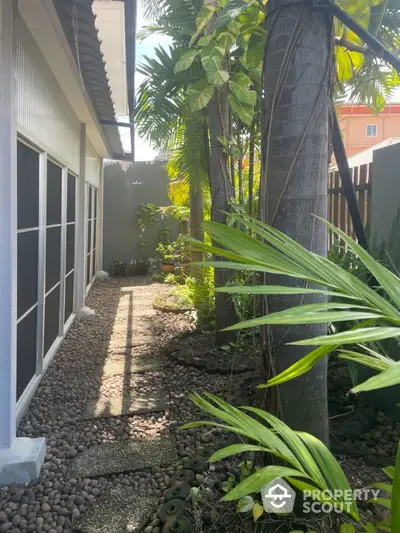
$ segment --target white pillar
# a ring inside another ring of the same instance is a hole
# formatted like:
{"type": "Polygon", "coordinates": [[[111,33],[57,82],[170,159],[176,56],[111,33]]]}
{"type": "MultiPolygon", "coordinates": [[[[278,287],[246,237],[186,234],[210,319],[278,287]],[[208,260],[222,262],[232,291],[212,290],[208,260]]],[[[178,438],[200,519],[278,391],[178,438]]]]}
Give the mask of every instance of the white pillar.
{"type": "Polygon", "coordinates": [[[87,124],[81,123],[80,138],[80,160],[78,186],[78,208],[76,225],[77,223],[77,246],[75,259],[76,263],[75,269],[76,273],[76,279],[75,290],[76,288],[75,303],[76,311],[78,314],[84,306],[85,294],[85,239],[85,233],[86,229],[85,224],[86,194],[86,126],[87,124]]]}
{"type": "Polygon", "coordinates": [[[17,329],[17,169],[16,101],[15,68],[16,35],[15,37],[16,3],[8,0],[0,0],[0,248],[1,252],[0,257],[0,366],[0,486],[15,483],[26,483],[38,476],[45,457],[46,449],[45,439],[16,438],[16,402],[17,358],[16,333],[17,329]]]}
{"type": "Polygon", "coordinates": [[[104,183],[104,163],[102,158],[100,162],[99,181],[98,194],[97,217],[97,224],[96,247],[96,274],[102,272],[103,258],[103,223],[104,183]]]}
{"type": "Polygon", "coordinates": [[[75,311],[78,318],[93,314],[93,311],[85,307],[86,279],[86,241],[85,237],[86,233],[86,145],[86,124],[81,122],[80,137],[80,158],[78,188],[78,205],[77,228],[77,243],[75,259],[75,270],[76,274],[75,283],[75,311]]]}
{"type": "Polygon", "coordinates": [[[0,370],[0,449],[12,447],[16,434],[16,323],[17,223],[17,188],[16,165],[16,126],[15,107],[16,103],[15,70],[15,14],[14,3],[7,0],[0,0],[0,248],[1,252],[0,257],[0,370]]]}

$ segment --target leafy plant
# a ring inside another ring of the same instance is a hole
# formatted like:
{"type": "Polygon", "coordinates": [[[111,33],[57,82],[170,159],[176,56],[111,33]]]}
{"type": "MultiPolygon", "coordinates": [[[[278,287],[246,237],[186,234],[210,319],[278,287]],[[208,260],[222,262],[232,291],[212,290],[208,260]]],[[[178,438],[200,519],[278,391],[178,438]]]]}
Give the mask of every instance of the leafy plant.
{"type": "MultiPolygon", "coordinates": [[[[234,228],[207,222],[207,229],[212,238],[222,248],[200,245],[201,249],[213,252],[231,261],[207,262],[208,266],[254,271],[283,275],[299,280],[299,286],[254,285],[217,288],[222,292],[270,295],[320,293],[334,299],[327,303],[294,306],[286,310],[236,324],[232,330],[269,324],[294,324],[352,322],[350,329],[329,335],[297,341],[297,345],[317,345],[315,349],[296,363],[260,387],[269,387],[286,382],[306,372],[321,359],[338,350],[339,357],[375,369],[378,373],[352,389],[354,393],[378,389],[400,383],[400,363],[371,348],[370,342],[400,337],[400,279],[377,261],[351,238],[331,224],[327,224],[347,246],[377,285],[377,290],[329,259],[313,254],[281,232],[250,217],[237,216],[237,222],[253,232],[258,237],[252,237],[234,228]],[[350,351],[346,345],[356,345],[350,351]],[[336,298],[347,301],[339,304],[336,298]]],[[[254,441],[256,445],[240,444],[231,446],[215,453],[209,461],[216,461],[238,453],[259,451],[272,454],[284,461],[285,466],[269,466],[262,468],[228,493],[224,500],[238,499],[260,490],[262,486],[281,476],[301,490],[314,486],[343,490],[349,485],[338,463],[322,443],[310,435],[290,430],[283,422],[264,411],[251,407],[236,409],[213,395],[207,395],[211,402],[192,394],[191,399],[200,408],[223,422],[198,422],[188,426],[209,425],[222,428],[254,441]],[[248,412],[262,419],[266,426],[249,416],[248,412]]],[[[400,529],[400,444],[395,466],[384,470],[393,480],[393,487],[386,483],[387,492],[392,494],[391,498],[376,501],[391,508],[391,520],[378,526],[383,530],[395,533],[400,529]]],[[[362,523],[354,500],[348,512],[366,531],[376,531],[372,525],[362,523]]]]}
{"type": "Polygon", "coordinates": [[[215,329],[214,273],[212,268],[205,268],[203,269],[199,269],[195,277],[187,276],[184,284],[179,289],[180,292],[186,295],[189,300],[196,311],[196,319],[197,327],[202,331],[211,331],[215,329]]]}
{"type": "Polygon", "coordinates": [[[113,259],[110,269],[110,276],[115,277],[122,277],[126,275],[127,264],[119,258],[117,257],[113,259]]]}

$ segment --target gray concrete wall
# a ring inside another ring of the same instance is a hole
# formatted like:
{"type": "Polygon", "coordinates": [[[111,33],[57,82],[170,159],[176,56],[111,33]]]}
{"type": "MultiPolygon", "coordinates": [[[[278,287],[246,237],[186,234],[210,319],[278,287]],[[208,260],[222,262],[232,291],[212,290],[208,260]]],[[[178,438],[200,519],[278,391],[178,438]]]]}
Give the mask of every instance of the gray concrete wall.
{"type": "MultiPolygon", "coordinates": [[[[104,211],[103,244],[103,269],[108,271],[115,256],[124,261],[152,257],[156,257],[156,248],[158,243],[160,224],[155,224],[150,226],[145,233],[145,240],[149,242],[147,247],[138,246],[140,230],[136,220],[136,214],[142,204],[151,203],[160,206],[167,206],[171,203],[168,197],[168,176],[164,168],[165,162],[135,162],[134,164],[125,162],[114,162],[106,163],[104,170],[104,211]]],[[[172,238],[177,236],[177,224],[169,220],[165,223],[172,228],[172,238]]]]}
{"type": "Polygon", "coordinates": [[[376,245],[384,245],[390,254],[395,265],[400,271],[400,251],[398,214],[400,207],[400,143],[374,151],[373,157],[372,178],[371,226],[371,234],[372,242],[376,245]]]}
{"type": "MultiPolygon", "coordinates": [[[[388,251],[395,266],[400,272],[400,240],[399,225],[400,193],[400,144],[396,144],[373,151],[371,211],[371,223],[370,234],[373,247],[382,246],[388,251]]],[[[400,396],[400,385],[362,394],[365,398],[371,401],[382,410],[395,416],[399,416],[399,409],[396,405],[400,396]]],[[[400,356],[397,341],[393,340],[381,341],[383,349],[387,351],[388,355],[396,360],[400,360],[400,356]]],[[[360,371],[360,376],[363,380],[371,376],[374,372],[363,367],[360,371]]]]}

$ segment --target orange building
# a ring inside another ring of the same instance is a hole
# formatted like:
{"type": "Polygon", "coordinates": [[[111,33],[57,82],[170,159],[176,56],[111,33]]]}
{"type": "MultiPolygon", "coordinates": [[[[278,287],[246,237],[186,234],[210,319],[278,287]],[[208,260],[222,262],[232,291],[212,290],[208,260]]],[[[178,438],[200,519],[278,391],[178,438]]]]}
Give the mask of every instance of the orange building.
{"type": "Polygon", "coordinates": [[[339,117],[339,121],[347,154],[350,157],[374,145],[392,137],[400,137],[400,104],[388,104],[379,115],[375,115],[372,109],[364,105],[345,104],[337,107],[339,117]]]}

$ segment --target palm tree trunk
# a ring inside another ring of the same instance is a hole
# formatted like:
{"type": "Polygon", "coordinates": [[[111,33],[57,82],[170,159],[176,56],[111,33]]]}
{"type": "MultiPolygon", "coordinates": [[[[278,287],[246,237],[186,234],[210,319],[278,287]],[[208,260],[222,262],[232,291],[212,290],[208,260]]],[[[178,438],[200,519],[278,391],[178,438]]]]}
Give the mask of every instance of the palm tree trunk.
{"type": "MultiPolygon", "coordinates": [[[[229,138],[229,112],[227,83],[223,86],[216,88],[212,97],[207,107],[211,149],[210,166],[211,212],[211,220],[219,223],[226,224],[227,215],[226,214],[229,209],[229,202],[233,195],[233,190],[229,175],[228,156],[218,137],[229,138]]],[[[236,322],[236,316],[233,304],[227,294],[215,293],[216,310],[216,343],[221,345],[226,344],[235,338],[234,332],[221,331],[236,322]]],[[[232,278],[232,272],[226,269],[218,269],[214,270],[214,281],[215,287],[226,285],[232,278]]],[[[212,6],[217,7],[217,0],[204,0],[204,6],[212,6]]]]}
{"type": "MultiPolygon", "coordinates": [[[[192,238],[202,242],[204,241],[204,233],[202,227],[204,220],[203,198],[202,187],[198,184],[190,184],[190,235],[192,238]]],[[[193,250],[191,252],[191,262],[197,262],[202,261],[202,252],[193,250]]]]}
{"type": "MultiPolygon", "coordinates": [[[[216,222],[226,224],[227,217],[226,213],[229,209],[229,202],[233,195],[228,168],[228,156],[217,137],[226,137],[229,124],[228,99],[227,89],[223,87],[216,90],[208,105],[211,148],[211,163],[210,167],[211,189],[211,219],[216,222]]],[[[236,316],[232,302],[227,294],[216,293],[215,297],[216,303],[216,323],[217,327],[216,338],[217,344],[226,344],[234,338],[234,333],[221,330],[236,322],[236,316]]],[[[232,279],[232,272],[226,269],[218,269],[214,270],[214,281],[216,287],[225,285],[232,279]]]]}
{"type": "MultiPolygon", "coordinates": [[[[230,166],[230,171],[232,188],[233,196],[234,197],[236,196],[235,185],[235,164],[233,154],[230,154],[229,158],[230,166]]],[[[229,109],[229,139],[231,143],[233,140],[233,126],[232,115],[232,111],[233,110],[229,109]]]]}
{"type": "MultiPolygon", "coordinates": [[[[327,254],[327,227],[312,215],[327,219],[328,131],[328,102],[330,90],[332,55],[331,43],[332,21],[328,14],[311,10],[311,6],[307,1],[294,3],[290,0],[268,0],[270,30],[263,67],[265,100],[262,112],[263,128],[263,164],[260,203],[261,217],[312,251],[323,256],[327,254]]],[[[326,358],[311,371],[280,388],[280,397],[284,419],[292,428],[309,432],[328,444],[327,377],[326,358]]],[[[272,328],[276,370],[280,372],[300,359],[312,349],[307,347],[289,346],[289,342],[326,334],[326,325],[313,325],[272,328]]],[[[270,297],[268,303],[270,312],[280,311],[296,305],[324,301],[320,296],[303,297],[270,297]]],[[[288,284],[288,280],[275,275],[271,283],[288,284]]]]}
{"type": "Polygon", "coordinates": [[[253,122],[250,129],[249,152],[249,160],[248,183],[248,211],[250,216],[253,216],[253,204],[254,190],[253,192],[254,184],[254,162],[255,140],[255,126],[253,122]]]}
{"type": "Polygon", "coordinates": [[[244,201],[243,178],[243,170],[242,166],[243,160],[243,152],[242,141],[240,133],[240,122],[238,118],[237,123],[237,145],[239,154],[238,161],[238,175],[239,197],[239,201],[240,205],[243,205],[244,201]]]}

